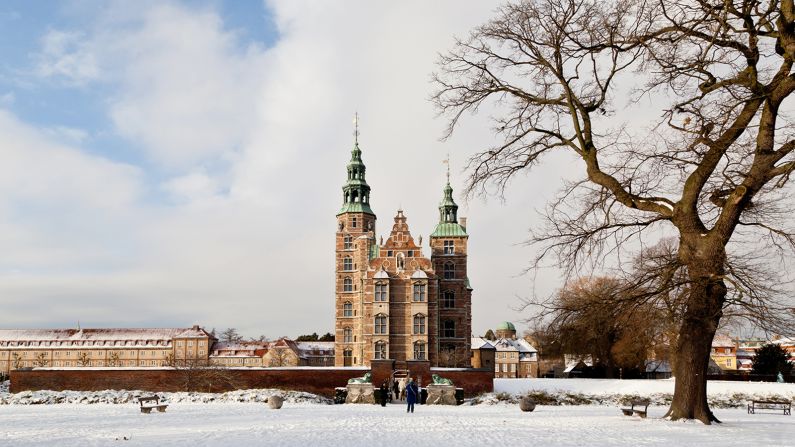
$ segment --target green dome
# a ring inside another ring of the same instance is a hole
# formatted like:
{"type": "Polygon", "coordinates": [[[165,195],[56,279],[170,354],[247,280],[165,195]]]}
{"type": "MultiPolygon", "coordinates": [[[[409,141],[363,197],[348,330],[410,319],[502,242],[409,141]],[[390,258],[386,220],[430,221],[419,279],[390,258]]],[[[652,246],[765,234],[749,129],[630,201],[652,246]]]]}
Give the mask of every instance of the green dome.
{"type": "Polygon", "coordinates": [[[516,330],[514,325],[510,322],[501,322],[497,327],[496,330],[507,330],[514,331],[516,330]]]}

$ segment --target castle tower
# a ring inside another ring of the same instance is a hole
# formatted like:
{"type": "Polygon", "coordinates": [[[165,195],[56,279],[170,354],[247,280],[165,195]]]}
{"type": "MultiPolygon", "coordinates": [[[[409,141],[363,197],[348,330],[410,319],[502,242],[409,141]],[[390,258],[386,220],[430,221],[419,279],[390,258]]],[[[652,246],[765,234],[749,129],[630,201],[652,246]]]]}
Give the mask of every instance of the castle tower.
{"type": "Polygon", "coordinates": [[[457,219],[458,206],[453,199],[453,190],[449,182],[449,173],[448,180],[443,192],[443,197],[439,207],[439,222],[430,237],[432,265],[439,279],[438,344],[438,366],[468,366],[471,331],[471,289],[467,273],[467,250],[468,238],[465,218],[457,219]]]}
{"type": "Polygon", "coordinates": [[[336,285],[335,366],[346,366],[361,365],[364,353],[364,341],[361,336],[364,323],[364,276],[367,270],[370,253],[370,247],[374,245],[374,237],[376,216],[370,207],[370,188],[365,179],[366,169],[361,157],[361,151],[358,144],[358,122],[357,125],[356,138],[347,169],[347,179],[343,187],[343,203],[337,217],[335,281],[336,285]]]}

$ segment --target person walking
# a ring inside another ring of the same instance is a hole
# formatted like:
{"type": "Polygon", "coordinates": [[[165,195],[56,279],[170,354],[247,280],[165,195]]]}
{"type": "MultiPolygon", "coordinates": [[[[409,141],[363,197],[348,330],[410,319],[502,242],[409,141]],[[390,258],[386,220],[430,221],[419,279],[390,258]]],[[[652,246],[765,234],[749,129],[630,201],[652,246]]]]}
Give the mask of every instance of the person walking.
{"type": "Polygon", "coordinates": [[[406,391],[407,413],[413,413],[415,404],[419,398],[419,392],[418,388],[416,384],[412,378],[408,378],[408,382],[406,386],[406,391]]]}
{"type": "Polygon", "coordinates": [[[380,388],[381,406],[385,407],[387,402],[389,390],[389,388],[386,380],[384,380],[380,388]]]}

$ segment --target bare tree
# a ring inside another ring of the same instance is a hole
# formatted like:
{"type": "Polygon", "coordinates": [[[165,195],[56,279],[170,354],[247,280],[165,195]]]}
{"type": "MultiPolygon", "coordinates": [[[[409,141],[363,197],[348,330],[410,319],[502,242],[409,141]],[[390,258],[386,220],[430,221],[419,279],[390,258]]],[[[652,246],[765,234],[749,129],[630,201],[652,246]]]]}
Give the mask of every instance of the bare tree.
{"type": "Polygon", "coordinates": [[[220,341],[230,343],[235,343],[240,342],[244,339],[238,332],[236,328],[228,328],[221,333],[220,337],[220,341]]]}
{"type": "Polygon", "coordinates": [[[438,366],[443,367],[466,367],[471,365],[471,356],[472,358],[471,350],[467,347],[451,345],[452,346],[443,346],[440,350],[438,357],[438,366]]]}
{"type": "Polygon", "coordinates": [[[201,391],[210,392],[214,390],[227,390],[239,388],[239,381],[234,370],[230,369],[223,365],[215,364],[206,358],[197,358],[179,359],[170,354],[166,357],[166,364],[177,371],[180,388],[184,391],[201,391]]]}
{"type": "MultiPolygon", "coordinates": [[[[470,161],[469,192],[483,192],[490,183],[502,190],[514,175],[538,165],[550,152],[571,151],[586,170],[586,178],[567,185],[559,199],[548,208],[549,225],[531,238],[542,246],[537,262],[552,254],[570,272],[598,264],[608,254],[618,254],[651,232],[673,231],[678,239],[676,258],[684,273],[684,308],[677,335],[674,397],[667,416],[673,419],[698,419],[707,424],[716,420],[706,401],[706,375],[711,342],[721,320],[732,283],[726,263],[744,242],[763,243],[774,249],[789,249],[795,241],[791,232],[780,225],[788,218],[780,200],[794,167],[795,127],[780,107],[795,89],[795,7],[792,0],[620,0],[605,2],[590,0],[530,0],[504,5],[493,20],[480,27],[440,60],[440,73],[433,75],[438,88],[433,98],[440,111],[450,117],[449,136],[463,115],[485,105],[494,106],[495,131],[504,142],[475,155],[470,161]],[[626,128],[606,119],[617,112],[618,83],[636,85],[634,99],[646,98],[659,106],[663,118],[647,131],[626,128]]],[[[755,303],[744,301],[739,306],[749,308],[755,303]]]]}
{"type": "Polygon", "coordinates": [[[87,353],[85,352],[80,352],[77,357],[77,362],[79,366],[81,366],[85,367],[90,366],[90,359],[87,353]]]}
{"type": "Polygon", "coordinates": [[[35,360],[34,365],[40,367],[45,367],[47,366],[49,362],[45,353],[42,352],[37,355],[35,360]]]}

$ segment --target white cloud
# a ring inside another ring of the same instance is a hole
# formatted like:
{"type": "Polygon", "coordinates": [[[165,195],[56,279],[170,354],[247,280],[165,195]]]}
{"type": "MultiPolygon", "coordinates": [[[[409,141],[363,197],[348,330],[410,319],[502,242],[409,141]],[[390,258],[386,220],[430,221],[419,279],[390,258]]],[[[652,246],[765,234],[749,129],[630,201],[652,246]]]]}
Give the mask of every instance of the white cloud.
{"type": "MultiPolygon", "coordinates": [[[[44,137],[48,131],[23,125],[0,114],[0,137],[16,144],[1,146],[19,160],[7,168],[13,177],[0,181],[0,191],[16,203],[35,203],[37,210],[0,214],[0,224],[11,231],[0,243],[8,261],[0,270],[0,296],[15,296],[6,324],[49,325],[89,318],[101,324],[204,324],[217,327],[236,326],[248,334],[287,335],[333,329],[333,235],[352,138],[351,117],[357,109],[361,116],[361,140],[380,235],[388,233],[395,210],[402,205],[415,236],[433,231],[444,180],[443,159],[452,152],[454,187],[461,193],[463,158],[492,141],[484,118],[478,118],[446,144],[438,142],[443,126],[427,99],[432,88],[428,81],[437,53],[451,47],[454,34],[462,35],[489,17],[493,5],[482,2],[327,2],[286,0],[269,2],[281,37],[271,49],[245,41],[212,10],[193,10],[178,4],[155,3],[142,9],[119,4],[102,13],[90,33],[49,32],[42,54],[51,56],[42,72],[79,82],[104,82],[112,87],[107,110],[119,133],[141,148],[170,178],[149,180],[137,169],[77,151],[79,135],[65,147],[44,137]],[[27,303],[53,307],[54,312],[35,312],[27,303]],[[30,142],[40,149],[25,155],[24,146],[30,142]],[[54,305],[67,296],[74,306],[54,305]],[[70,263],[87,252],[89,261],[70,263]],[[51,245],[60,256],[47,257],[51,245]]],[[[523,241],[536,209],[554,192],[555,172],[518,180],[506,207],[496,201],[463,203],[460,214],[470,216],[470,275],[474,288],[474,329],[478,333],[502,320],[517,320],[515,295],[529,295],[531,279],[517,276],[532,252],[513,244],[523,241]]],[[[542,278],[544,288],[557,283],[557,278],[542,278]]]]}

